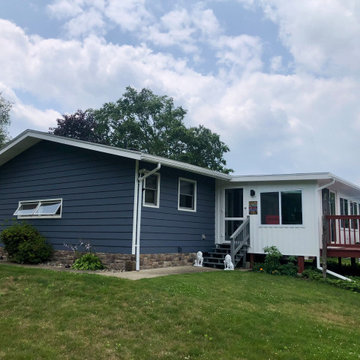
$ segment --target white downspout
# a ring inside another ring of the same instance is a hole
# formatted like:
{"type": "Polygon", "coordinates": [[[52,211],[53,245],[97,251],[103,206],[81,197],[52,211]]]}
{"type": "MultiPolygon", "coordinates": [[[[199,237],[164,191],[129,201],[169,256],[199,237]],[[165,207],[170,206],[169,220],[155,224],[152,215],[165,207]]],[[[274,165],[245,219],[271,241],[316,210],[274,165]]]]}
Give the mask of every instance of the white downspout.
{"type": "MultiPolygon", "coordinates": [[[[352,280],[346,277],[332,271],[328,270],[325,272],[336,277],[342,280],[351,281],[353,281],[352,280]]],[[[320,191],[334,184],[336,180],[333,178],[331,182],[322,186],[318,187],[317,190],[320,191]]],[[[321,271],[323,271],[323,269],[320,265],[320,245],[319,248],[317,259],[317,269],[321,271]]]]}
{"type": "Polygon", "coordinates": [[[143,180],[145,179],[156,172],[161,168],[161,163],[158,163],[157,167],[142,176],[138,176],[138,192],[137,213],[137,225],[135,251],[136,249],[136,271],[140,271],[140,244],[141,222],[142,201],[143,185],[143,180]]]}

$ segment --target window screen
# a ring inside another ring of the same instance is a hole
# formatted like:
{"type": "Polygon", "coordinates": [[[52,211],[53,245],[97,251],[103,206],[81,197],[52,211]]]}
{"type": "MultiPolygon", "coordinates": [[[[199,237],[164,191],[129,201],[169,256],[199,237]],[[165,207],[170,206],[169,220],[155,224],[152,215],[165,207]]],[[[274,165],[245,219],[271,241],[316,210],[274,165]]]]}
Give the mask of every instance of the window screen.
{"type": "Polygon", "coordinates": [[[270,192],[261,193],[260,197],[261,205],[261,224],[272,225],[282,224],[283,225],[300,225],[303,223],[302,206],[302,194],[301,190],[296,190],[292,191],[270,192]]]}
{"type": "Polygon", "coordinates": [[[146,178],[145,177],[144,194],[144,205],[153,206],[158,206],[158,199],[159,179],[159,175],[157,174],[153,174],[146,178]]]}
{"type": "Polygon", "coordinates": [[[287,191],[285,192],[281,192],[281,204],[282,224],[288,225],[289,224],[302,224],[302,204],[301,191],[287,191]]]}
{"type": "Polygon", "coordinates": [[[179,200],[178,198],[179,209],[188,210],[195,210],[196,208],[196,182],[188,180],[183,179],[179,179],[179,200]]]}
{"type": "Polygon", "coordinates": [[[264,193],[261,193],[261,224],[279,224],[279,193],[277,192],[268,192],[264,193]]]}
{"type": "Polygon", "coordinates": [[[243,189],[226,189],[225,192],[225,217],[235,218],[238,217],[243,217],[243,189]]]}

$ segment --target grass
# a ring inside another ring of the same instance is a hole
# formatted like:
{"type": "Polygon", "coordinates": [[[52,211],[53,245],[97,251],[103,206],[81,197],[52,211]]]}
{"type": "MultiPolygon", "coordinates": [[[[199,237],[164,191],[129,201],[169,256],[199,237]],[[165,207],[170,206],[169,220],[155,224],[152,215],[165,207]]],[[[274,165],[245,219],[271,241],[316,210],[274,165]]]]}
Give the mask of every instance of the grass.
{"type": "Polygon", "coordinates": [[[189,274],[134,281],[84,274],[78,274],[0,265],[0,359],[216,359],[360,359],[360,298],[359,294],[332,287],[326,284],[280,276],[273,276],[259,273],[223,272],[189,274]]]}

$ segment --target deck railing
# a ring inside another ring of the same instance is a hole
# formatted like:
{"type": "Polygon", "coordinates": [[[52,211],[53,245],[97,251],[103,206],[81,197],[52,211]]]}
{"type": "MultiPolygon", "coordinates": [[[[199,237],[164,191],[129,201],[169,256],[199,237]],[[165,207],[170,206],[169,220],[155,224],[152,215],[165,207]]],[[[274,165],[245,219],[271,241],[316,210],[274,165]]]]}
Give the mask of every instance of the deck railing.
{"type": "MultiPolygon", "coordinates": [[[[232,261],[235,267],[240,260],[236,255],[241,252],[243,248],[249,246],[250,242],[250,217],[248,216],[246,220],[240,225],[230,237],[231,243],[231,255],[232,261]]],[[[246,252],[243,254],[246,255],[246,252]]]]}
{"type": "Polygon", "coordinates": [[[352,215],[348,216],[342,215],[327,215],[325,218],[327,222],[328,230],[328,240],[327,242],[328,246],[343,247],[360,247],[360,215],[352,215]]]}

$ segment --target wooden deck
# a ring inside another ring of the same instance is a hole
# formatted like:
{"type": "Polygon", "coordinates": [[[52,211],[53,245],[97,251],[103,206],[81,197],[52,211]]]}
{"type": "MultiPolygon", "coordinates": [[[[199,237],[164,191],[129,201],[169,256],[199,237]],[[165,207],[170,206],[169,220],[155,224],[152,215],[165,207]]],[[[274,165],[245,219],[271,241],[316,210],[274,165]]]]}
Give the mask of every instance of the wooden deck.
{"type": "MultiPolygon", "coordinates": [[[[340,246],[332,247],[331,245],[327,247],[327,256],[330,257],[343,257],[356,258],[360,258],[360,247],[352,247],[340,246]]],[[[322,249],[321,251],[321,256],[322,254],[322,249]]]]}
{"type": "Polygon", "coordinates": [[[325,217],[327,222],[327,228],[326,230],[328,239],[327,240],[327,257],[341,257],[360,258],[360,216],[356,215],[347,216],[335,215],[327,216],[325,217]]]}

